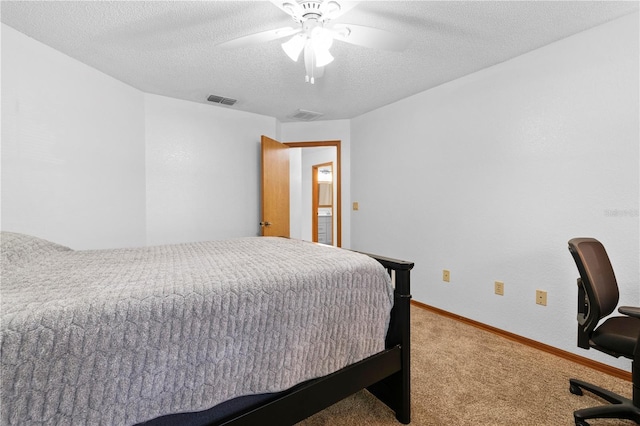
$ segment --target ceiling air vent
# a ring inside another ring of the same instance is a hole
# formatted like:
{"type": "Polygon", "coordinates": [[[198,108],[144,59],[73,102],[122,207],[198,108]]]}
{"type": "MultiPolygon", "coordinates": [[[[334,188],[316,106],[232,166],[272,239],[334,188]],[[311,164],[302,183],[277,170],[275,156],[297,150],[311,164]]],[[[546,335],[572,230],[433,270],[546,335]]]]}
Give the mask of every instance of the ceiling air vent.
{"type": "Polygon", "coordinates": [[[291,115],[288,117],[290,118],[302,121],[311,121],[315,120],[323,115],[323,113],[316,112],[299,109],[291,115]]]}
{"type": "Polygon", "coordinates": [[[211,95],[206,99],[211,102],[230,106],[234,105],[237,101],[237,100],[216,95],[211,95]]]}

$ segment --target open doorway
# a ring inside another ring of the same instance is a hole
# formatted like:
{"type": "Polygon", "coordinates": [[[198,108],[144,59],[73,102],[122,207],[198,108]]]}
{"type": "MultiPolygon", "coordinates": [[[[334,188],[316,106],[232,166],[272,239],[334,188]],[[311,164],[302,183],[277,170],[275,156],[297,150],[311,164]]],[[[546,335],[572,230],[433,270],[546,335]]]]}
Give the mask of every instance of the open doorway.
{"type": "Polygon", "coordinates": [[[315,224],[314,220],[312,200],[316,198],[312,193],[313,186],[312,181],[312,166],[327,163],[332,163],[332,177],[333,181],[332,190],[333,201],[331,207],[331,214],[330,219],[325,217],[322,222],[331,221],[330,230],[331,245],[341,247],[342,235],[341,215],[342,211],[340,167],[340,141],[317,141],[315,142],[288,142],[284,143],[291,148],[303,148],[299,150],[290,150],[304,152],[304,157],[309,159],[305,161],[304,167],[300,162],[301,174],[305,175],[300,180],[299,185],[302,193],[297,196],[298,200],[294,202],[295,194],[294,185],[294,179],[291,180],[292,192],[291,237],[313,241],[317,241],[314,231],[318,231],[317,220],[317,212],[315,224]],[[330,158],[326,156],[326,152],[331,152],[330,158]],[[300,207],[296,207],[294,203],[300,203],[300,207]],[[296,220],[300,223],[296,229],[296,220]]]}

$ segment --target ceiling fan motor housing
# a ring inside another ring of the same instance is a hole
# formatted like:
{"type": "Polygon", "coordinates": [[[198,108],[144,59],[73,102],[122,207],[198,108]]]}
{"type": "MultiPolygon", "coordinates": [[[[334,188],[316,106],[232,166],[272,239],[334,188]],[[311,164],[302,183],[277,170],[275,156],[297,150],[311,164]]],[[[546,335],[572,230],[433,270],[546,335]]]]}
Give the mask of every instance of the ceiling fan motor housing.
{"type": "Polygon", "coordinates": [[[324,22],[330,20],[336,12],[340,11],[340,6],[338,2],[332,0],[324,2],[321,0],[297,0],[297,6],[288,2],[283,4],[283,7],[297,22],[302,23],[309,19],[314,19],[320,22],[324,22]]]}

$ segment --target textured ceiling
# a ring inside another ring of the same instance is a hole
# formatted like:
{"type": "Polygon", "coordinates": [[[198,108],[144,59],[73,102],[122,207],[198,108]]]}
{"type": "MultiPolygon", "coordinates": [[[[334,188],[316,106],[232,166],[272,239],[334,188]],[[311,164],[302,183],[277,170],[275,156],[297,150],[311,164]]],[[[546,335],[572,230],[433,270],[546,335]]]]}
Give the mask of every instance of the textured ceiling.
{"type": "Polygon", "coordinates": [[[145,92],[204,103],[210,93],[238,100],[234,106],[209,105],[213,108],[229,108],[273,116],[284,122],[298,109],[321,112],[324,119],[352,118],[368,111],[498,63],[587,29],[638,10],[638,1],[411,1],[405,2],[363,1],[336,21],[375,27],[407,36],[411,42],[403,52],[392,52],[335,42],[331,50],[336,60],[327,66],[323,77],[313,85],[304,82],[304,62],[293,63],[279,47],[283,39],[243,48],[227,49],[217,46],[222,42],[260,31],[295,25],[289,16],[268,1],[113,1],[3,1],[1,5],[1,18],[3,23],[72,57],[145,92]]]}

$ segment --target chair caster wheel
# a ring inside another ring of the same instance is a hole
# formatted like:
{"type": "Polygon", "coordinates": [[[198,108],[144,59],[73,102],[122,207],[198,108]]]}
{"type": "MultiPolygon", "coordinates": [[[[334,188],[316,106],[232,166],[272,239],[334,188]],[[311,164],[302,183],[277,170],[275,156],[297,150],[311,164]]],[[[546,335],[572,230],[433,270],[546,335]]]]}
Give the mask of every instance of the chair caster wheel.
{"type": "MultiPolygon", "coordinates": [[[[570,384],[570,389],[569,389],[571,393],[576,395],[581,396],[583,395],[583,391],[582,390],[579,386],[572,384],[570,384]]],[[[585,426],[583,425],[578,425],[577,420],[576,421],[576,425],[581,426],[585,426]]],[[[586,426],[588,426],[589,425],[585,423],[586,426]]]]}
{"type": "Polygon", "coordinates": [[[575,425],[578,426],[589,426],[589,423],[584,420],[580,419],[575,419],[575,425]]]}

